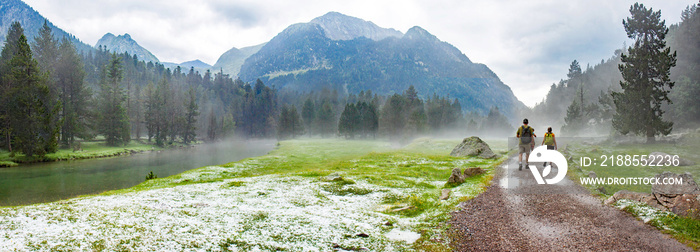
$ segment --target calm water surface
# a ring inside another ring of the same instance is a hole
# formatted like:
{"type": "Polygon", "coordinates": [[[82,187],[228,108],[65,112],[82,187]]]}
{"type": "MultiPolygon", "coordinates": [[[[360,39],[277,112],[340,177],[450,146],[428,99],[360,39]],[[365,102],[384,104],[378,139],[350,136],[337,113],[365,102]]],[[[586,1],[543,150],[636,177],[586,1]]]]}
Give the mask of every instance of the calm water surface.
{"type": "Polygon", "coordinates": [[[165,177],[203,166],[223,164],[250,157],[264,155],[274,148],[275,141],[236,141],[207,145],[201,145],[194,148],[160,151],[113,158],[42,163],[9,168],[0,168],[0,206],[24,205],[61,200],[81,195],[98,193],[110,190],[128,188],[143,182],[147,174],[151,171],[159,177],[165,177]]]}

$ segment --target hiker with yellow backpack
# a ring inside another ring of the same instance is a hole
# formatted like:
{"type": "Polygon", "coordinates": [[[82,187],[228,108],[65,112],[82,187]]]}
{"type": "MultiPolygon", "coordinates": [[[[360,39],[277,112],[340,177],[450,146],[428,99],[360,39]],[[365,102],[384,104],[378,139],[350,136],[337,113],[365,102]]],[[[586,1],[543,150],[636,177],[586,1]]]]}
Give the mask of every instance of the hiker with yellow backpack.
{"type": "MultiPolygon", "coordinates": [[[[543,141],[541,145],[546,145],[548,150],[554,150],[558,149],[554,133],[552,132],[552,128],[550,127],[549,126],[546,133],[545,133],[543,141]]],[[[544,166],[546,166],[546,162],[545,161],[544,166]]]]}

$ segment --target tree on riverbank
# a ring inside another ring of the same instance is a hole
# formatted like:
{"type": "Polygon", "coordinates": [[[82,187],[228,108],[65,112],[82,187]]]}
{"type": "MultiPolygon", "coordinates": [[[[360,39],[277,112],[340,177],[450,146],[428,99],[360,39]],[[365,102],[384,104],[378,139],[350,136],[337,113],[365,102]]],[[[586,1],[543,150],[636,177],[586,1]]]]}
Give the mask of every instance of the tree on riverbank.
{"type": "Polygon", "coordinates": [[[622,21],[628,37],[635,40],[634,46],[629,47],[627,55],[621,54],[623,64],[619,65],[619,69],[624,79],[620,84],[623,92],[613,92],[612,96],[618,112],[613,116],[612,124],[617,131],[623,134],[633,133],[646,136],[648,144],[654,142],[656,135],[668,135],[672,130],[673,122],[663,120],[662,103],[672,103],[668,96],[675,83],[670,80],[670,69],[676,65],[676,53],[666,46],[665,37],[668,31],[665,25],[665,21],[661,20],[661,12],[646,8],[643,4],[636,3],[629,9],[632,16],[622,21]]]}
{"type": "Polygon", "coordinates": [[[68,38],[63,38],[59,46],[57,63],[55,67],[55,79],[59,93],[59,98],[62,105],[61,115],[62,121],[60,139],[62,145],[66,147],[73,146],[76,137],[84,139],[92,137],[89,131],[90,126],[88,122],[91,114],[89,110],[91,102],[91,93],[90,89],[86,87],[84,81],[85,73],[83,69],[83,63],[74,46],[68,38]]]}
{"type": "Polygon", "coordinates": [[[11,100],[10,91],[13,86],[11,75],[11,61],[18,51],[18,43],[20,38],[25,33],[19,22],[13,22],[8,30],[4,46],[0,55],[0,81],[2,85],[0,87],[0,97],[3,101],[0,105],[0,118],[2,121],[2,125],[0,125],[0,130],[3,135],[3,147],[13,153],[13,147],[12,140],[13,136],[12,125],[12,117],[10,116],[11,108],[11,100]]]}
{"type": "Polygon", "coordinates": [[[185,105],[187,109],[185,117],[185,123],[183,131],[183,143],[188,144],[196,139],[196,130],[197,116],[199,116],[198,106],[196,100],[196,94],[192,86],[188,93],[188,100],[185,105]]]}
{"type": "Polygon", "coordinates": [[[130,131],[129,120],[126,109],[125,104],[127,98],[125,90],[120,85],[123,72],[121,63],[121,59],[117,54],[113,53],[110,61],[103,71],[98,106],[98,132],[105,137],[107,145],[112,146],[127,144],[130,140],[130,131]]]}
{"type": "Polygon", "coordinates": [[[32,58],[32,53],[26,37],[22,34],[17,42],[17,52],[10,62],[10,81],[9,100],[5,101],[9,106],[11,126],[14,136],[13,141],[16,148],[29,157],[36,155],[41,156],[57,150],[57,137],[58,131],[54,124],[54,116],[60,107],[52,97],[49,88],[46,84],[46,75],[40,72],[37,61],[32,58]]]}

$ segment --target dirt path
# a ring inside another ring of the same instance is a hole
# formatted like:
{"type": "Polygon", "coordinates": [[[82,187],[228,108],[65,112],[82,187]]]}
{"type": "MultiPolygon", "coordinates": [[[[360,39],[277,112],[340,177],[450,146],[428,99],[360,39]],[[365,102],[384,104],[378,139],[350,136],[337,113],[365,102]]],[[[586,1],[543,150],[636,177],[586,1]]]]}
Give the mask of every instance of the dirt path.
{"type": "MultiPolygon", "coordinates": [[[[629,214],[602,204],[600,200],[590,195],[588,191],[568,179],[554,185],[538,185],[530,171],[525,169],[518,171],[517,156],[510,159],[501,166],[492,186],[484,193],[473,199],[461,204],[462,210],[454,213],[451,221],[452,231],[456,238],[453,244],[457,251],[647,251],[693,251],[689,248],[653,227],[645,224],[629,214]]],[[[556,175],[558,171],[554,168],[550,175],[556,175]]]]}

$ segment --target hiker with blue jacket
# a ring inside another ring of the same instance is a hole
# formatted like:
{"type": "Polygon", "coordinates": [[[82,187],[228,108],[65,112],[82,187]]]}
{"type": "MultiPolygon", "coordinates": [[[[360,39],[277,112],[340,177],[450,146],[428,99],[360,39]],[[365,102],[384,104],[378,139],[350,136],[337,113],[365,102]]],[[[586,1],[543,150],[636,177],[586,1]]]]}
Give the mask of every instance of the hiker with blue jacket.
{"type": "Polygon", "coordinates": [[[526,154],[526,166],[525,164],[526,169],[529,169],[528,162],[529,158],[534,142],[534,129],[528,125],[528,119],[523,119],[523,126],[519,127],[516,133],[516,137],[519,138],[519,143],[518,147],[519,151],[519,170],[522,170],[523,165],[522,164],[522,158],[523,154],[526,154]]]}

